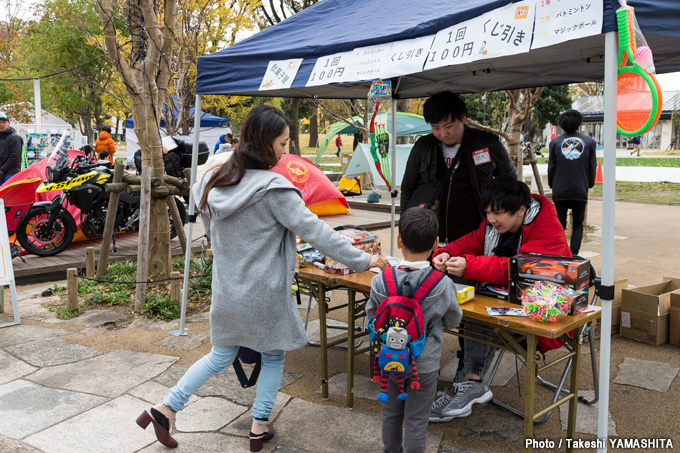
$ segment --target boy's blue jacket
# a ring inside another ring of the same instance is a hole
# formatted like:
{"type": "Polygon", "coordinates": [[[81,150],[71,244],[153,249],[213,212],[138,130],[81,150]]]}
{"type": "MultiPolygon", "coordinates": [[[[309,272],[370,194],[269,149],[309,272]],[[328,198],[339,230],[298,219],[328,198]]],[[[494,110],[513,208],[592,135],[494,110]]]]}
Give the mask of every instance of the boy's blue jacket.
{"type": "MultiPolygon", "coordinates": [[[[440,367],[441,352],[443,341],[443,327],[450,329],[456,328],[459,324],[462,317],[462,312],[457,301],[455,286],[450,278],[446,277],[439,282],[421,302],[425,331],[429,331],[423,351],[417,361],[418,373],[422,374],[437,371],[440,367]]],[[[373,317],[380,303],[388,296],[381,272],[373,278],[370,296],[366,306],[366,312],[369,318],[373,317]]],[[[414,270],[397,269],[396,276],[397,284],[401,285],[407,281],[415,288],[428,275],[432,268],[428,266],[424,269],[414,270]]]]}

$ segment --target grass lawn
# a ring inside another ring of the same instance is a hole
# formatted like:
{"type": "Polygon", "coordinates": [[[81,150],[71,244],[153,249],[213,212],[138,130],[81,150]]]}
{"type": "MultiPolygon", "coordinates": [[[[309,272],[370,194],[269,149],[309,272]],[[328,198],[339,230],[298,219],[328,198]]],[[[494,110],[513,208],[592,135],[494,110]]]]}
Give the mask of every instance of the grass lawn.
{"type": "MultiPolygon", "coordinates": [[[[616,181],[616,198],[619,198],[636,201],[640,201],[664,204],[671,203],[680,203],[680,183],[658,182],[636,182],[616,181]]],[[[588,193],[592,196],[602,196],[602,184],[596,184],[588,193]]]]}
{"type": "MultiPolygon", "coordinates": [[[[664,167],[671,168],[680,167],[680,159],[671,157],[667,157],[629,158],[623,157],[625,158],[616,158],[616,167],[664,167]]],[[[537,164],[547,164],[548,162],[547,158],[537,157],[537,164]]],[[[603,161],[603,158],[598,158],[597,161],[603,161]]]]}

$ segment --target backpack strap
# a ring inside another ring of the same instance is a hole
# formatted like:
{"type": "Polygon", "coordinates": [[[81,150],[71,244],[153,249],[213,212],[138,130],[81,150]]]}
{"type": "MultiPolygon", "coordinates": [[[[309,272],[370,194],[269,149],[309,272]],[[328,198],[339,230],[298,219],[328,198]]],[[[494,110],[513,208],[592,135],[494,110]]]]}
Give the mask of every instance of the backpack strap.
{"type": "Polygon", "coordinates": [[[429,293],[439,282],[444,276],[444,274],[436,269],[432,269],[426,277],[418,286],[415,290],[414,295],[411,297],[414,299],[420,301],[426,297],[429,293]]]}
{"type": "Polygon", "coordinates": [[[386,291],[388,296],[395,296],[401,294],[401,287],[398,286],[396,276],[396,267],[391,267],[386,269],[382,272],[383,280],[385,285],[386,291]]]}
{"type": "Polygon", "coordinates": [[[247,388],[251,387],[255,385],[259,376],[261,369],[261,357],[256,361],[255,365],[250,377],[247,377],[244,370],[238,357],[235,357],[233,364],[234,370],[237,377],[242,388],[247,388]]]}

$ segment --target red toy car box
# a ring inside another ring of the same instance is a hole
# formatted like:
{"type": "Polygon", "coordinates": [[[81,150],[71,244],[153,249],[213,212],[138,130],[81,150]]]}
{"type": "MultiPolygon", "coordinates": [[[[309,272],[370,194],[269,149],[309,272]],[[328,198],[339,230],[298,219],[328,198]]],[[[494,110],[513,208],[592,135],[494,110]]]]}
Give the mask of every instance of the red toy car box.
{"type": "Polygon", "coordinates": [[[512,303],[521,304],[521,296],[526,289],[533,285],[535,281],[543,280],[563,285],[576,291],[572,308],[571,314],[588,305],[588,288],[590,280],[590,260],[530,253],[513,256],[509,262],[509,274],[510,278],[509,299],[512,303]]]}

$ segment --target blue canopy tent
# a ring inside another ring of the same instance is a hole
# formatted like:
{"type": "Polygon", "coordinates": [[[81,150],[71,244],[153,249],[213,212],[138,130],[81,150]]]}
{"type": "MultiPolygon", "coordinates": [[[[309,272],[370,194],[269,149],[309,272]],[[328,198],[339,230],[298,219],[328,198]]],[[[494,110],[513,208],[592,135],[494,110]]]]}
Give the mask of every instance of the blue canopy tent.
{"type": "MultiPolygon", "coordinates": [[[[229,118],[224,118],[209,114],[201,111],[200,122],[200,133],[202,140],[206,142],[211,150],[218,140],[220,136],[227,133],[231,133],[230,122],[229,118]]],[[[134,154],[139,148],[138,141],[134,129],[134,121],[132,117],[125,120],[125,136],[127,147],[127,152],[128,160],[131,161],[134,154]]],[[[161,136],[167,136],[167,131],[165,118],[161,116],[160,125],[161,136]]],[[[191,106],[189,115],[190,119],[194,119],[195,107],[191,106]]],[[[192,131],[196,125],[192,122],[192,131]]],[[[162,111],[165,112],[165,104],[162,111]]]]}
{"type": "MultiPolygon", "coordinates": [[[[603,141],[605,145],[603,198],[602,325],[600,368],[600,400],[598,412],[598,438],[605,442],[601,451],[606,451],[610,359],[611,307],[614,271],[614,216],[617,44],[615,11],[620,6],[617,0],[591,0],[587,7],[601,12],[588,14],[588,25],[597,26],[597,33],[575,37],[561,29],[539,36],[539,21],[534,21],[528,39],[547,39],[552,45],[532,47],[521,52],[493,54],[486,58],[427,69],[430,60],[445,55],[432,53],[439,32],[481,17],[500,8],[518,5],[517,19],[523,19],[523,13],[544,7],[546,2],[514,2],[507,0],[423,0],[415,6],[411,0],[323,0],[282,22],[226,49],[199,58],[196,89],[198,107],[203,94],[333,98],[365,98],[372,80],[380,78],[393,80],[393,98],[424,97],[445,89],[457,92],[481,92],[589,81],[605,81],[605,99],[610,99],[605,116],[603,141]],[[327,84],[309,83],[313,77],[322,77],[315,69],[320,59],[329,58],[329,64],[358,48],[387,44],[402,45],[408,40],[432,38],[424,48],[426,58],[418,68],[389,73],[379,70],[368,77],[327,84]],[[291,77],[284,73],[286,84],[264,84],[268,71],[280,75],[281,68],[271,63],[287,59],[294,60],[291,65],[300,67],[291,77]],[[327,21],[328,17],[343,17],[343,21],[327,21]],[[409,14],[389,14],[406,10],[409,14]]],[[[680,71],[680,57],[677,50],[680,39],[680,0],[631,1],[643,33],[654,54],[657,73],[680,71]]],[[[587,5],[580,1],[561,0],[558,6],[570,11],[587,5]]],[[[449,36],[451,56],[455,54],[456,39],[460,37],[461,29],[449,36]]],[[[485,23],[469,29],[470,35],[487,33],[485,23]]],[[[189,273],[185,272],[185,294],[189,273]]]]}

